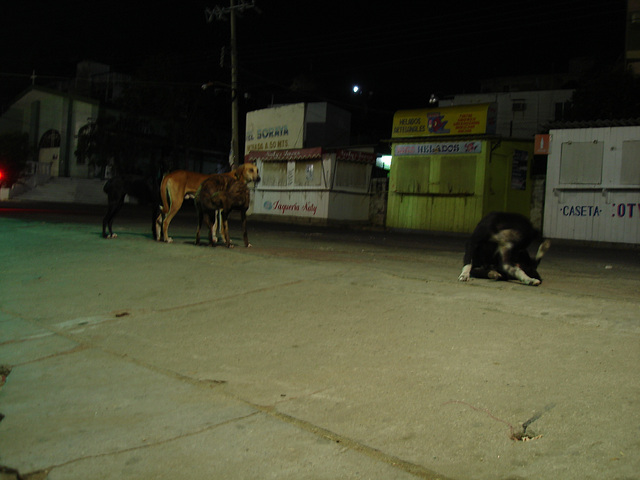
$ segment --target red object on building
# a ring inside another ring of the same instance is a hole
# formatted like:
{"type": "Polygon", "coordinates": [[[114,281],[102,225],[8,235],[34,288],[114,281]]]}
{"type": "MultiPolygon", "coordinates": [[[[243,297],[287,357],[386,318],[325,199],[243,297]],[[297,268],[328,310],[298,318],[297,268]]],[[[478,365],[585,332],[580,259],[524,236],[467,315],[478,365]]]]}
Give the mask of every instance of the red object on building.
{"type": "Polygon", "coordinates": [[[549,150],[550,134],[535,134],[534,153],[536,155],[549,155],[549,150]]]}

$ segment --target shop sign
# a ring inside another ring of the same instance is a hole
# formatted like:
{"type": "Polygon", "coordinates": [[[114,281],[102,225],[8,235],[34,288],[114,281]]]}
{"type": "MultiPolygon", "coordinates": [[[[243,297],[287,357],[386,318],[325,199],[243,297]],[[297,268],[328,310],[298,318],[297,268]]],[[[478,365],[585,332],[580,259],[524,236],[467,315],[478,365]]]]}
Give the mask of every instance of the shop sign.
{"type": "Polygon", "coordinates": [[[395,156],[412,155],[435,155],[458,154],[478,154],[482,153],[482,141],[460,141],[458,142],[439,142],[415,144],[399,144],[395,146],[394,152],[395,156]]]}
{"type": "Polygon", "coordinates": [[[246,118],[245,154],[253,150],[273,150],[294,149],[303,148],[305,103],[299,103],[248,112],[246,118]]]}
{"type": "Polygon", "coordinates": [[[255,150],[248,152],[245,156],[245,161],[255,162],[256,160],[267,161],[290,161],[316,159],[322,158],[322,147],[312,147],[314,148],[282,150],[266,151],[255,150]]]}
{"type": "Polygon", "coordinates": [[[365,163],[375,165],[377,157],[375,153],[353,150],[339,149],[336,153],[336,157],[338,160],[355,162],[358,163],[365,163]]]}
{"type": "Polygon", "coordinates": [[[419,110],[404,110],[396,112],[394,116],[392,134],[392,138],[415,137],[422,137],[446,135],[492,134],[496,132],[497,109],[495,104],[480,104],[419,110]]]}
{"type": "Polygon", "coordinates": [[[535,134],[534,151],[534,155],[549,155],[550,135],[548,134],[535,134]]]}
{"type": "Polygon", "coordinates": [[[277,199],[275,201],[265,200],[263,207],[266,213],[273,213],[285,215],[304,216],[316,216],[318,209],[317,203],[311,201],[307,201],[303,203],[296,202],[288,200],[284,201],[277,199]]]}

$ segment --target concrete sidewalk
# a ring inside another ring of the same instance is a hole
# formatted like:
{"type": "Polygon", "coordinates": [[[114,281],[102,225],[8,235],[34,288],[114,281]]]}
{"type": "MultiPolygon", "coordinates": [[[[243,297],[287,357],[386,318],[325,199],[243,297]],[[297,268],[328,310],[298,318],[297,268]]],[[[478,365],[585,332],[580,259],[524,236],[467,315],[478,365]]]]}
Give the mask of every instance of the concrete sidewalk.
{"type": "MultiPolygon", "coordinates": [[[[147,222],[121,214],[116,241],[100,239],[100,215],[0,212],[0,364],[12,367],[0,392],[0,465],[30,479],[368,479],[640,479],[640,384],[637,371],[640,359],[640,257],[638,252],[553,246],[540,268],[544,280],[541,287],[477,280],[465,285],[458,282],[464,238],[377,232],[350,232],[248,223],[252,249],[192,246],[194,225],[186,213],[170,227],[175,244],[152,242],[147,222]],[[509,438],[528,420],[525,442],[509,438]]],[[[240,244],[238,228],[231,233],[240,244]]]]}

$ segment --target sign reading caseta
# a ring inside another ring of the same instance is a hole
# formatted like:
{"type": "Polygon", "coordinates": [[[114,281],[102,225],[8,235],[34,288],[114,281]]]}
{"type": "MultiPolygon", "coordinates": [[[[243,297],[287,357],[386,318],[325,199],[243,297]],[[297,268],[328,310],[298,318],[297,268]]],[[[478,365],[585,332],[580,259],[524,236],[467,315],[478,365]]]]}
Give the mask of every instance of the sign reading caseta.
{"type": "Polygon", "coordinates": [[[496,130],[497,109],[495,104],[480,104],[419,110],[401,110],[394,114],[392,136],[394,138],[424,137],[450,135],[493,134],[496,130]]]}

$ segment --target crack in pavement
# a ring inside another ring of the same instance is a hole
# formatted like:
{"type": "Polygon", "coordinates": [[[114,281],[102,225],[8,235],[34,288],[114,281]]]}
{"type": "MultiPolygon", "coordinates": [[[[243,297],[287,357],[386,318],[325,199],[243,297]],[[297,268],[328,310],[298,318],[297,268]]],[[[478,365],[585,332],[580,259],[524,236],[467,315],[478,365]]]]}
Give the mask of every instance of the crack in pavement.
{"type": "MultiPolygon", "coordinates": [[[[169,444],[173,442],[205,433],[219,428],[257,415],[262,412],[256,411],[246,415],[233,418],[226,421],[197,430],[180,435],[155,442],[103,453],[78,457],[58,464],[50,465],[43,469],[33,472],[26,473],[21,475],[17,470],[8,468],[9,472],[17,474],[16,480],[45,480],[53,470],[87,460],[108,457],[141,450],[162,445],[169,444]],[[35,476],[43,473],[46,472],[45,477],[37,477],[35,476]]],[[[0,473],[4,473],[2,469],[7,467],[0,466],[0,473]]]]}
{"type": "MultiPolygon", "coordinates": [[[[203,429],[160,441],[153,444],[143,445],[106,453],[77,458],[58,464],[50,466],[37,472],[46,472],[87,459],[106,457],[163,444],[198,434],[263,413],[270,417],[322,438],[327,439],[348,449],[384,463],[422,479],[429,480],[452,480],[421,465],[415,464],[384,452],[343,435],[329,430],[302,419],[285,414],[276,410],[275,406],[260,405],[231,393],[223,389],[220,393],[226,397],[242,403],[256,410],[242,417],[237,417],[203,429]]],[[[32,363],[58,356],[67,355],[89,349],[94,349],[119,358],[146,369],[201,388],[212,388],[225,384],[225,380],[196,379],[172,370],[156,366],[135,358],[115,352],[100,345],[85,341],[79,341],[72,332],[57,331],[56,334],[78,343],[78,346],[72,349],[28,362],[32,363]]],[[[302,280],[289,283],[294,284],[304,282],[302,280]]],[[[23,479],[36,480],[23,475],[23,479]]],[[[270,287],[258,290],[270,290],[270,287]]],[[[239,295],[232,295],[231,298],[239,295]]]]}

